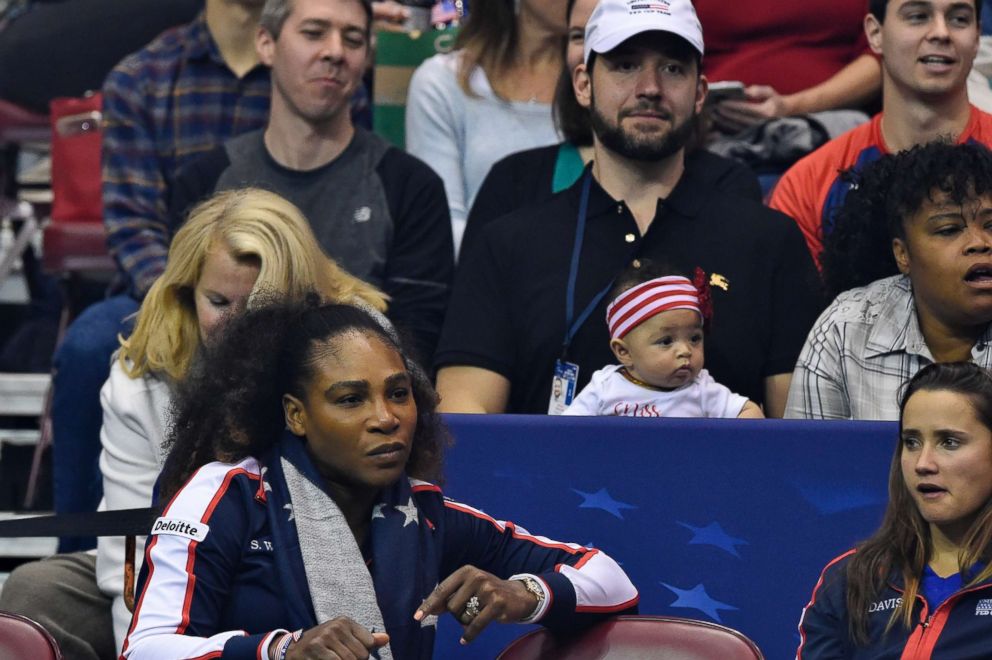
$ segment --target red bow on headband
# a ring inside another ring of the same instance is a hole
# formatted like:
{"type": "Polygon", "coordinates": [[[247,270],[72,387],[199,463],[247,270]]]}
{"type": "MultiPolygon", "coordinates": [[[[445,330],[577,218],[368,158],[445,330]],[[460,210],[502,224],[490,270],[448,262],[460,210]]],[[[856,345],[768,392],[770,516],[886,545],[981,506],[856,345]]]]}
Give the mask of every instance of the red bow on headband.
{"type": "Polygon", "coordinates": [[[693,280],[693,284],[698,292],[699,305],[704,324],[704,329],[709,331],[713,315],[713,305],[711,288],[706,274],[701,268],[696,267],[694,271],[693,280]]]}

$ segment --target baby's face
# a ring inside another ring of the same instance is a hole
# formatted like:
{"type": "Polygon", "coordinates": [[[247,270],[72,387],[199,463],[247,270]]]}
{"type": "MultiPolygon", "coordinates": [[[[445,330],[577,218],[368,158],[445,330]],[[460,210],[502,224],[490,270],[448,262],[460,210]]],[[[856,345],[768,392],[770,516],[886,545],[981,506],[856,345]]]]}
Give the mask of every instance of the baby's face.
{"type": "Polygon", "coordinates": [[[628,359],[623,362],[631,375],[649,385],[665,389],[676,389],[692,381],[703,367],[704,360],[702,319],[697,312],[690,310],[672,310],[657,314],[630,331],[622,340],[628,350],[628,359]]]}

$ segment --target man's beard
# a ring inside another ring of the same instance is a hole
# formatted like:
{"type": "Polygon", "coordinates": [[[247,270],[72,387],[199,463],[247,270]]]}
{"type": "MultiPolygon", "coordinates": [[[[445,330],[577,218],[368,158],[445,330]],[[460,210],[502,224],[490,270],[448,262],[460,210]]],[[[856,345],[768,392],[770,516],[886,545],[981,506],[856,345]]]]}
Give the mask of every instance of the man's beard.
{"type": "Polygon", "coordinates": [[[590,114],[592,130],[602,144],[608,149],[626,158],[639,161],[654,162],[663,160],[675,154],[685,146],[693,135],[695,113],[679,124],[676,124],[669,113],[668,119],[672,122],[672,128],[664,134],[636,136],[624,130],[619,120],[614,126],[599,112],[593,99],[590,114]]]}

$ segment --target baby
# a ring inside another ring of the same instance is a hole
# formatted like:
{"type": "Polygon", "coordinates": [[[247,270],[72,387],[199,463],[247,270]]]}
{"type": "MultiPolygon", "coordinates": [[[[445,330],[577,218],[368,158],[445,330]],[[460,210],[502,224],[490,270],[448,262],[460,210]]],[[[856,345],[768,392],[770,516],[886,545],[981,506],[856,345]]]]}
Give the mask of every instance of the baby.
{"type": "Polygon", "coordinates": [[[613,299],[607,309],[607,320],[611,338],[610,347],[620,364],[608,366],[595,372],[588,384],[565,411],[564,415],[608,415],[642,417],[714,417],[763,418],[762,411],[756,404],[715,381],[703,367],[704,325],[710,318],[709,289],[702,271],[697,268],[695,283],[684,276],[662,274],[671,271],[642,260],[637,268],[630,268],[622,274],[612,292],[613,299]]]}

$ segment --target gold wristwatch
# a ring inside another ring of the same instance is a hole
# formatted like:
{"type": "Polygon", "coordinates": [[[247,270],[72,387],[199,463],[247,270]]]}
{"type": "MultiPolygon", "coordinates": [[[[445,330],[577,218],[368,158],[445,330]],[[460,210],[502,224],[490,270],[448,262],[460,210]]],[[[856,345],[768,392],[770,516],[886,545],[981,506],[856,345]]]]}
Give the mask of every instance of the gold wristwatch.
{"type": "Polygon", "coordinates": [[[536,579],[527,575],[522,575],[510,578],[522,582],[527,591],[534,595],[537,600],[535,607],[528,616],[521,620],[525,622],[531,620],[540,610],[545,600],[546,596],[544,588],[540,585],[536,579]]]}

